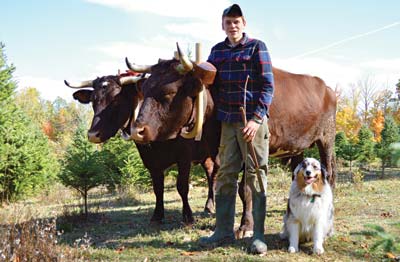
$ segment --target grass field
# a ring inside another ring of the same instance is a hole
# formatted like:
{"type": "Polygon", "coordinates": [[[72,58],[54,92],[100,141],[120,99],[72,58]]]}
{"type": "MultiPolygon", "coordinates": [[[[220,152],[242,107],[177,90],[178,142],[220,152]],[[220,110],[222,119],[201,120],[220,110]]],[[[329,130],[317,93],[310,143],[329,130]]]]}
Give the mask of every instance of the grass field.
{"type": "MultiPolygon", "coordinates": [[[[197,245],[198,237],[211,234],[215,218],[203,214],[203,208],[207,193],[206,187],[194,184],[190,191],[190,202],[196,221],[193,226],[186,226],[181,223],[181,202],[172,180],[168,178],[165,199],[166,219],[162,225],[150,225],[149,220],[153,211],[155,198],[152,192],[129,191],[123,194],[110,194],[100,189],[93,192],[90,197],[90,213],[87,223],[77,214],[80,203],[75,195],[68,190],[60,186],[40,198],[6,206],[0,209],[0,252],[0,261],[6,260],[6,254],[11,252],[14,245],[14,257],[12,261],[21,261],[22,252],[48,252],[48,260],[43,253],[43,261],[52,261],[50,257],[57,257],[59,261],[395,261],[400,254],[400,217],[400,170],[388,170],[388,175],[383,179],[379,179],[373,172],[363,175],[363,182],[359,177],[356,184],[344,173],[340,173],[334,194],[335,214],[335,235],[325,242],[325,253],[321,256],[312,255],[312,243],[307,243],[300,246],[301,252],[296,254],[287,254],[288,242],[280,240],[278,235],[282,226],[282,218],[285,211],[290,179],[289,174],[281,172],[269,176],[266,227],[265,234],[269,250],[268,254],[262,257],[250,255],[245,252],[249,239],[239,240],[232,246],[208,250],[202,249],[197,245]],[[391,240],[391,252],[383,251],[384,244],[378,245],[382,238],[391,240]],[[43,224],[36,222],[35,227],[29,227],[25,221],[39,221],[43,224]],[[62,234],[58,236],[55,229],[57,223],[57,230],[63,230],[62,234]],[[39,248],[34,245],[41,241],[45,243],[39,248]],[[374,230],[381,230],[380,234],[374,236],[374,230]],[[382,227],[365,227],[370,224],[382,227]],[[31,232],[40,231],[37,235],[31,232]]],[[[241,206],[237,198],[236,223],[240,222],[241,206]]],[[[39,261],[40,253],[31,261],[39,261]]]]}

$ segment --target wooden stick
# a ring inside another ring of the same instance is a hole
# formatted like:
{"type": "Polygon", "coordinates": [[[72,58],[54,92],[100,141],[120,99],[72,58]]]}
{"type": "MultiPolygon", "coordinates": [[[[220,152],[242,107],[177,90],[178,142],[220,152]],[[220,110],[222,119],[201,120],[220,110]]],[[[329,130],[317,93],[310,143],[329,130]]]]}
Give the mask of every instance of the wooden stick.
{"type": "MultiPolygon", "coordinates": [[[[263,182],[261,176],[260,172],[259,167],[258,161],[256,156],[254,147],[251,141],[249,142],[247,142],[247,146],[250,152],[251,157],[253,160],[255,165],[257,178],[259,183],[260,189],[262,193],[265,193],[265,190],[263,182]]],[[[241,114],[244,125],[245,127],[247,124],[247,122],[246,113],[243,107],[240,107],[241,114]]],[[[247,168],[246,166],[245,168],[247,168]]],[[[246,157],[247,159],[247,156],[246,157]]]]}

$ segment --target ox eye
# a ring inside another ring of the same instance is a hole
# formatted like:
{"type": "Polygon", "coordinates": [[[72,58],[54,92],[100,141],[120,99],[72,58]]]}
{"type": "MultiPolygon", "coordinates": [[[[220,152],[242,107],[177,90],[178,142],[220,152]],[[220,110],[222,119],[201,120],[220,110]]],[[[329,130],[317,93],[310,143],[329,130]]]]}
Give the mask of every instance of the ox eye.
{"type": "Polygon", "coordinates": [[[170,92],[172,93],[164,94],[162,98],[162,99],[168,101],[172,100],[174,97],[176,93],[177,92],[170,92]]]}

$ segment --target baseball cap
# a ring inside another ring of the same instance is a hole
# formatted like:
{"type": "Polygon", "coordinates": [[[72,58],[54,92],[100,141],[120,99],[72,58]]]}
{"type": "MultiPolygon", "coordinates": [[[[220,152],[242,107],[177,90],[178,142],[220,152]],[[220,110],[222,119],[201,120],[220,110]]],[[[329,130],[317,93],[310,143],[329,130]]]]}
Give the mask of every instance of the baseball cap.
{"type": "Polygon", "coordinates": [[[230,6],[223,11],[223,15],[222,15],[223,17],[228,16],[243,16],[242,10],[241,9],[239,5],[238,4],[234,4],[230,6]]]}

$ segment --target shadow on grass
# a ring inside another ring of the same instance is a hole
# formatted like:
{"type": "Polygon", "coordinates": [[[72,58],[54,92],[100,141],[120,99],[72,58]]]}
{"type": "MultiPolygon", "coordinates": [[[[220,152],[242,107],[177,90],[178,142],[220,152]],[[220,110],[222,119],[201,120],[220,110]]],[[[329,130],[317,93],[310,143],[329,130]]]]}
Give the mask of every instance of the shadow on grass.
{"type": "MultiPolygon", "coordinates": [[[[363,182],[382,180],[400,179],[400,169],[398,168],[388,168],[385,170],[385,174],[383,177],[381,174],[381,170],[367,170],[365,169],[361,170],[361,171],[363,175],[363,182]]],[[[348,182],[352,183],[353,181],[352,175],[350,171],[342,171],[344,172],[339,172],[337,175],[337,183],[348,183],[348,182]]]]}

